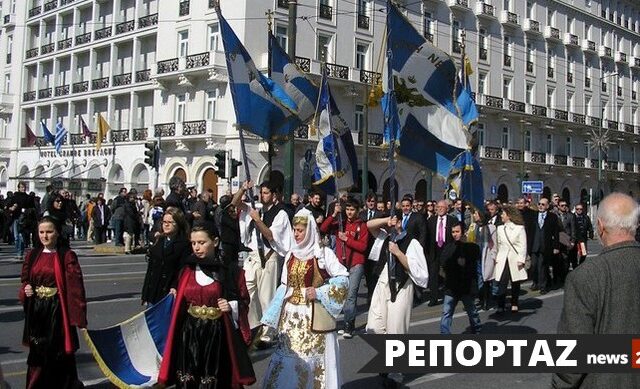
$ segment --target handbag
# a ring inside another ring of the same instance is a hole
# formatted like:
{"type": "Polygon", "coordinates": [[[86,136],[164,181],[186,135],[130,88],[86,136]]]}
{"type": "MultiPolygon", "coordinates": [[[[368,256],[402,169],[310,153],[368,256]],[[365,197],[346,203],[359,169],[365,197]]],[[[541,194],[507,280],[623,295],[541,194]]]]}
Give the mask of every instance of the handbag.
{"type": "MultiPolygon", "coordinates": [[[[315,333],[326,333],[335,331],[337,327],[336,319],[327,311],[320,301],[314,299],[312,306],[311,331],[315,333]]],[[[312,285],[315,289],[325,284],[325,280],[320,273],[318,265],[317,258],[314,258],[314,267],[312,285]]]]}
{"type": "MultiPolygon", "coordinates": [[[[531,267],[531,259],[529,255],[527,255],[525,260],[524,267],[525,270],[529,270],[531,267]]],[[[516,249],[510,240],[505,227],[504,233],[507,240],[512,249],[516,252],[516,255],[519,255],[518,251],[516,249]]]]}

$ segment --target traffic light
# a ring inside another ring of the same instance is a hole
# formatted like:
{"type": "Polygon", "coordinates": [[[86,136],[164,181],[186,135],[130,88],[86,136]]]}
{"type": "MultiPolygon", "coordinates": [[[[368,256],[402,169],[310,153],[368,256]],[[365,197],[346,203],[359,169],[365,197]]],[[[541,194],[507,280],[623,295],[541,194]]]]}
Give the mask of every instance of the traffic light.
{"type": "Polygon", "coordinates": [[[158,169],[159,155],[156,141],[150,141],[145,143],[145,158],[144,162],[148,165],[153,168],[158,169]]]}
{"type": "Polygon", "coordinates": [[[216,159],[215,165],[217,169],[216,175],[221,178],[226,178],[226,151],[219,151],[214,154],[214,155],[216,159]]]}
{"type": "Polygon", "coordinates": [[[230,178],[234,178],[238,176],[238,167],[242,165],[243,163],[235,159],[231,159],[230,174],[230,178]]]}

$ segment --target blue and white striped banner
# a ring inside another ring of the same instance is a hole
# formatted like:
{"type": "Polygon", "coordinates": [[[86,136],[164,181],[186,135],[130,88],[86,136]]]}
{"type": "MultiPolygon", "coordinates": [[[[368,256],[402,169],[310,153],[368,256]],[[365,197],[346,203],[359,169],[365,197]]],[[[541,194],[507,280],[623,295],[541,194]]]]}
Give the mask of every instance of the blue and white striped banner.
{"type": "Polygon", "coordinates": [[[65,140],[66,136],[68,132],[66,128],[64,128],[62,121],[59,121],[56,126],[55,144],[55,148],[58,155],[62,154],[61,153],[61,148],[65,140]]]}
{"type": "Polygon", "coordinates": [[[84,330],[83,334],[101,370],[112,383],[120,388],[135,388],[148,387],[156,383],[171,319],[171,314],[174,301],[174,296],[170,294],[155,305],[120,324],[99,330],[84,330]]]}

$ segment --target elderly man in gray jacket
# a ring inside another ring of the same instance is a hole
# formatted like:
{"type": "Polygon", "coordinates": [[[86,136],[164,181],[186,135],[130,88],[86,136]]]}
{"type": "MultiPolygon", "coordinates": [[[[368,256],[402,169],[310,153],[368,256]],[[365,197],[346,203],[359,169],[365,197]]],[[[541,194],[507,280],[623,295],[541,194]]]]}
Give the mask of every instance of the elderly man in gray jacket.
{"type": "MultiPolygon", "coordinates": [[[[567,277],[565,286],[564,305],[558,328],[559,334],[640,334],[640,288],[637,283],[640,278],[640,245],[634,239],[640,212],[638,205],[631,197],[620,193],[615,193],[608,196],[600,203],[597,215],[597,233],[604,247],[603,251],[597,257],[588,259],[567,277]]],[[[640,388],[640,374],[614,374],[586,373],[584,374],[555,374],[552,379],[552,388],[640,388]]]]}

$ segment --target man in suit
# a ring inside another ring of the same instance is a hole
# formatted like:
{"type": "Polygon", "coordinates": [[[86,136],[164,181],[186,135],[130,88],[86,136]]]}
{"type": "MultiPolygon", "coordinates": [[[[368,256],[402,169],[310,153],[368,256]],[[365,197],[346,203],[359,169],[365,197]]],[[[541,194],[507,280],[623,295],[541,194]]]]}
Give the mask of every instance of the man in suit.
{"type": "Polygon", "coordinates": [[[401,201],[402,217],[402,223],[403,231],[406,231],[408,236],[412,239],[416,239],[422,246],[424,249],[427,239],[427,229],[424,217],[420,214],[413,212],[413,198],[409,195],[405,195],[401,201]]]}
{"type": "Polygon", "coordinates": [[[105,204],[104,198],[96,198],[96,204],[93,208],[91,217],[93,221],[94,235],[94,240],[96,245],[101,244],[106,242],[106,232],[111,216],[111,212],[109,208],[105,204]]]}
{"type": "MultiPolygon", "coordinates": [[[[634,239],[640,211],[637,203],[630,197],[621,193],[614,193],[600,201],[596,223],[598,236],[603,245],[603,250],[597,257],[591,258],[568,275],[565,286],[563,309],[558,327],[558,334],[640,334],[640,289],[637,284],[640,277],[640,245],[634,239]]],[[[552,378],[552,388],[575,388],[579,387],[598,388],[640,388],[640,374],[608,374],[598,373],[576,374],[555,374],[552,378]]]]}
{"type": "Polygon", "coordinates": [[[441,264],[446,262],[447,258],[442,257],[454,251],[446,249],[448,245],[453,245],[454,241],[452,233],[452,228],[457,222],[456,218],[447,214],[448,210],[448,204],[446,200],[439,200],[436,205],[436,214],[429,219],[427,223],[427,260],[430,277],[429,278],[430,300],[428,306],[434,306],[438,304],[439,292],[439,277],[441,264]]]}
{"type": "Polygon", "coordinates": [[[554,282],[559,286],[563,285],[567,276],[569,267],[569,263],[573,263],[572,258],[576,256],[576,226],[575,215],[570,211],[568,203],[565,199],[561,199],[558,204],[558,216],[562,230],[568,236],[570,245],[566,247],[563,243],[559,246],[560,250],[560,255],[556,256],[556,264],[558,268],[557,277],[554,274],[554,282]]]}
{"type": "MultiPolygon", "coordinates": [[[[538,209],[537,220],[532,241],[532,266],[534,269],[532,276],[534,284],[532,290],[540,289],[540,294],[546,294],[549,289],[549,268],[554,262],[553,257],[559,254],[559,236],[560,226],[558,216],[549,210],[549,199],[542,197],[538,203],[538,209]]],[[[554,274],[559,270],[554,268],[554,274]]]]}
{"type": "MultiPolygon", "coordinates": [[[[375,241],[375,237],[373,234],[369,234],[364,268],[366,285],[367,285],[367,305],[370,306],[371,298],[376,284],[379,278],[375,274],[375,269],[377,262],[369,259],[369,254],[375,241]]],[[[359,213],[359,219],[365,222],[365,223],[371,220],[388,216],[382,212],[377,210],[376,205],[378,201],[377,195],[374,192],[370,191],[367,195],[364,209],[359,213]]]]}
{"type": "Polygon", "coordinates": [[[486,207],[488,215],[487,216],[487,224],[496,226],[496,227],[503,224],[500,215],[500,210],[499,206],[497,202],[492,200],[488,203],[486,207]]]}

